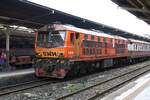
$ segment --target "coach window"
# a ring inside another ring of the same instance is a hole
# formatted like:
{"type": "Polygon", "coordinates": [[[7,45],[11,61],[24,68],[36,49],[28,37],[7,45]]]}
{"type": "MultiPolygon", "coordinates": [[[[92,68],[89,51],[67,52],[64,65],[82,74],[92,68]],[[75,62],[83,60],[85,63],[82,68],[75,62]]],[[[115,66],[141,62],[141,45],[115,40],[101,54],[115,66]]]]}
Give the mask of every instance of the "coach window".
{"type": "Polygon", "coordinates": [[[91,40],[94,40],[94,35],[91,35],[91,40]]]}
{"type": "Polygon", "coordinates": [[[106,43],[107,42],[107,38],[104,38],[104,42],[106,43]]]}
{"type": "Polygon", "coordinates": [[[134,51],[136,51],[136,44],[134,44],[134,51]]]}
{"type": "Polygon", "coordinates": [[[86,53],[88,56],[89,52],[89,48],[86,48],[86,53]]]}
{"type": "Polygon", "coordinates": [[[125,44],[125,42],[126,41],[122,40],[122,44],[125,44]]]}
{"type": "Polygon", "coordinates": [[[113,46],[113,41],[111,37],[110,40],[109,47],[112,48],[113,46]]]}
{"type": "Polygon", "coordinates": [[[86,34],[84,34],[84,39],[87,40],[88,39],[88,35],[86,34]]]}
{"type": "Polygon", "coordinates": [[[90,48],[91,46],[92,48],[92,42],[90,40],[88,43],[90,48]]]}
{"type": "Polygon", "coordinates": [[[98,45],[98,47],[102,47],[102,42],[99,42],[98,45]]]}
{"type": "Polygon", "coordinates": [[[107,38],[104,38],[104,44],[106,48],[107,46],[107,38]]]}
{"type": "Polygon", "coordinates": [[[120,44],[120,40],[118,40],[118,44],[120,44]]]}
{"type": "Polygon", "coordinates": [[[82,47],[86,47],[86,41],[84,39],[82,42],[82,47]]]}
{"type": "Polygon", "coordinates": [[[94,49],[90,48],[90,54],[93,54],[93,50],[94,49]]]}
{"type": "Polygon", "coordinates": [[[111,43],[113,43],[113,39],[111,37],[110,42],[111,43]]]}
{"type": "Polygon", "coordinates": [[[98,42],[100,42],[100,37],[98,37],[98,42]]]}
{"type": "Polygon", "coordinates": [[[85,56],[86,52],[86,49],[84,47],[83,49],[83,53],[85,56]]]}
{"type": "Polygon", "coordinates": [[[137,51],[137,44],[135,44],[135,51],[137,51]]]}
{"type": "Polygon", "coordinates": [[[93,54],[96,54],[96,51],[95,50],[97,49],[93,48],[93,54]]]}
{"type": "Polygon", "coordinates": [[[73,45],[74,41],[74,33],[71,33],[70,36],[70,41],[73,45]]]}

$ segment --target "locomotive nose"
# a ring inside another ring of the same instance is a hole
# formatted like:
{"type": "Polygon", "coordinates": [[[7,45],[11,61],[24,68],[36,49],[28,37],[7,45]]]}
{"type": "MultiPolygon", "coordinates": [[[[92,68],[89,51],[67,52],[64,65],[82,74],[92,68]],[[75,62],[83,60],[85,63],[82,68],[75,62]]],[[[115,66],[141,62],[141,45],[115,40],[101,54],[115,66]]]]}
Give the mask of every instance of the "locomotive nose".
{"type": "Polygon", "coordinates": [[[43,68],[38,68],[34,70],[36,71],[35,72],[36,76],[44,76],[45,72],[43,68]]]}
{"type": "Polygon", "coordinates": [[[55,65],[48,67],[48,70],[46,71],[50,72],[54,71],[55,65]]]}

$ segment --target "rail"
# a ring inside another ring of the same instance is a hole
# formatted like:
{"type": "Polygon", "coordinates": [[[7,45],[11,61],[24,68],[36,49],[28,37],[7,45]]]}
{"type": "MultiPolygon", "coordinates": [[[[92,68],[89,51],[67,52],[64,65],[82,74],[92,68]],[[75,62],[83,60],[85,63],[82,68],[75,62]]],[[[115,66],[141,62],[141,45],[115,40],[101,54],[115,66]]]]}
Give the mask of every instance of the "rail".
{"type": "Polygon", "coordinates": [[[120,86],[138,77],[144,74],[145,73],[150,71],[150,65],[145,65],[145,66],[138,68],[134,70],[130,71],[126,73],[124,73],[120,75],[114,77],[110,79],[108,79],[104,81],[91,86],[87,87],[83,89],[81,89],[71,93],[58,98],[57,99],[57,100],[61,100],[66,99],[73,96],[74,95],[78,94],[87,90],[89,90],[95,87],[100,86],[101,86],[108,83],[109,82],[111,82],[118,79],[122,77],[126,77],[124,76],[131,74],[132,77],[128,78],[127,80],[120,82],[122,83],[116,84],[116,85],[109,88],[101,92],[96,93],[95,95],[89,98],[88,99],[88,100],[92,100],[97,98],[105,94],[110,92],[112,90],[118,87],[119,86],[120,86]],[[133,75],[133,77],[132,74],[136,72],[139,71],[139,72],[137,75],[133,75]],[[143,69],[144,71],[142,71],[143,69]],[[142,72],[140,72],[141,70],[142,72]],[[147,70],[144,70],[145,69],[147,70]]]}

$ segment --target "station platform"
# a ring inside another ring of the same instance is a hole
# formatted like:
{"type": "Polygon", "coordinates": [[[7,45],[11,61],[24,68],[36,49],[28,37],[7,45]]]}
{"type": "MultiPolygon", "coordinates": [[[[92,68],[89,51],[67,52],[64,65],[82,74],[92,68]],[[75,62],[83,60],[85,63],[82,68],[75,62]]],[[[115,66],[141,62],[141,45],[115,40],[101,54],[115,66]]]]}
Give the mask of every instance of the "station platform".
{"type": "Polygon", "coordinates": [[[5,78],[8,77],[6,78],[11,77],[24,75],[33,74],[34,72],[34,68],[29,68],[27,69],[18,70],[7,72],[0,72],[0,80],[1,78],[5,78]]]}
{"type": "Polygon", "coordinates": [[[102,98],[101,100],[150,100],[150,73],[149,73],[145,75],[132,82],[131,82],[118,90],[102,98]]]}

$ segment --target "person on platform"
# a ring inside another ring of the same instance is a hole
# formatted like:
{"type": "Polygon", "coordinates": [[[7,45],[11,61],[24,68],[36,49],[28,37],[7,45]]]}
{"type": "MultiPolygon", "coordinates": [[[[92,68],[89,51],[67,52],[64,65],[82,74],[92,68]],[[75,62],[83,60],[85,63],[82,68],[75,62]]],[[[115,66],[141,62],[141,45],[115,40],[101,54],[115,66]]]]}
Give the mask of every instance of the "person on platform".
{"type": "Polygon", "coordinates": [[[6,54],[4,52],[0,52],[0,67],[4,66],[6,61],[6,54]]]}

